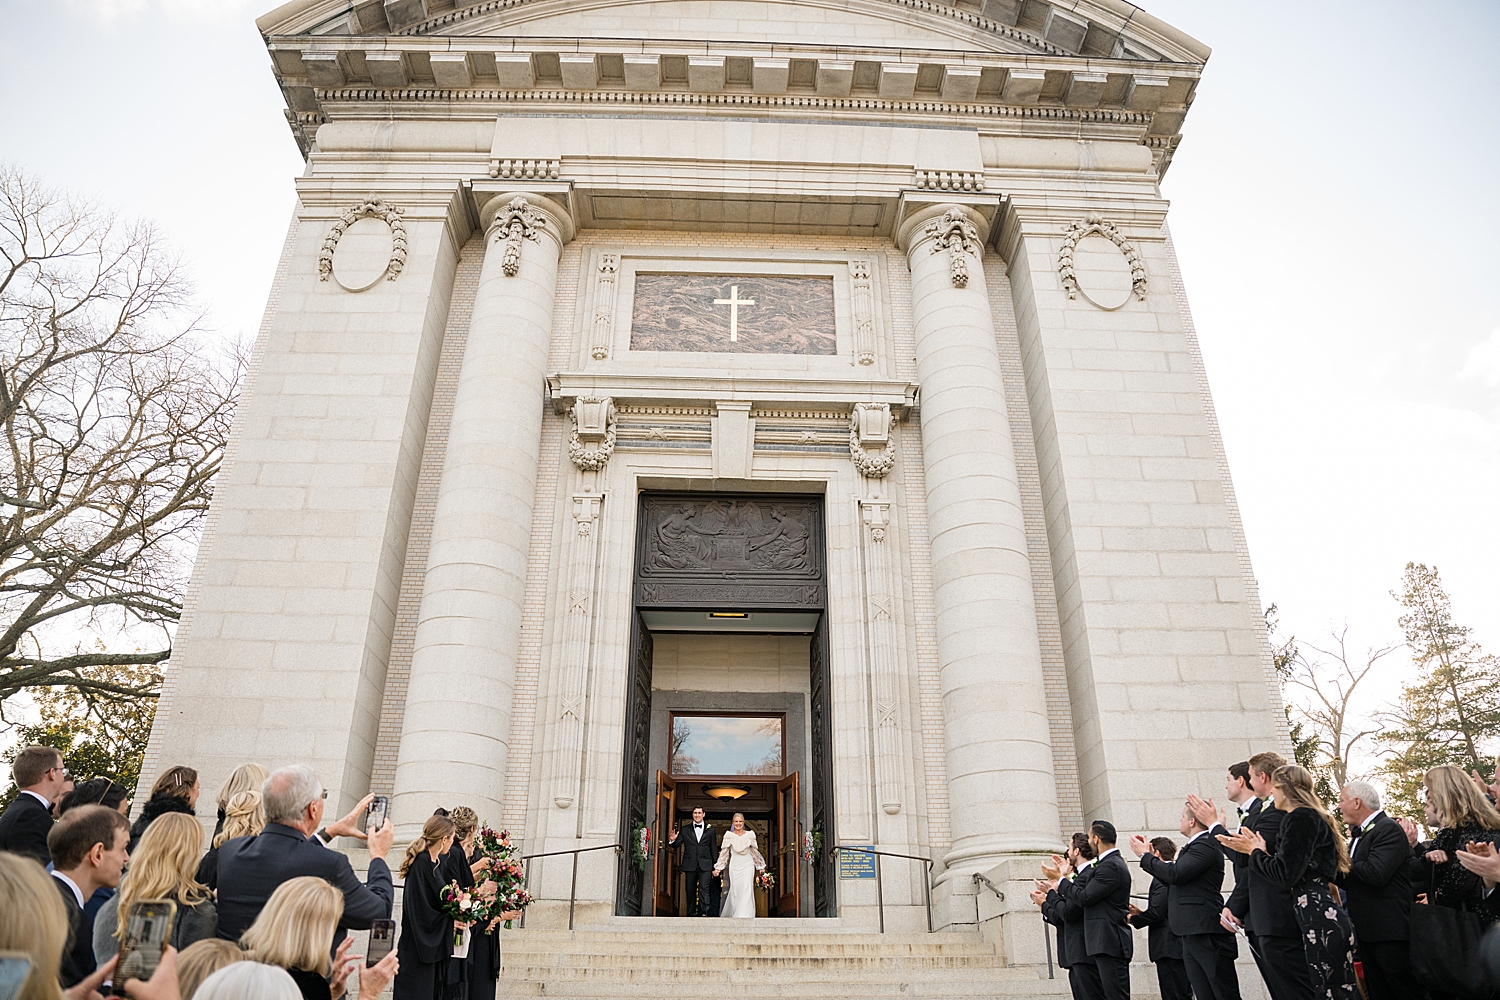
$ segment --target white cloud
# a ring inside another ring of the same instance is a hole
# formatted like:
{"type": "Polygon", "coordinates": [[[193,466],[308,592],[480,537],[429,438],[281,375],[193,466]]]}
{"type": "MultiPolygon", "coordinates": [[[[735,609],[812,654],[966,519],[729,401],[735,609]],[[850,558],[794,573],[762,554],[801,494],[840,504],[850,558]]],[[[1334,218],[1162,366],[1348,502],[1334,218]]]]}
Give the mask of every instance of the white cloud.
{"type": "Polygon", "coordinates": [[[1497,328],[1484,340],[1474,345],[1470,350],[1459,376],[1462,379],[1481,383],[1492,388],[1500,388],[1500,328],[1497,328]]]}

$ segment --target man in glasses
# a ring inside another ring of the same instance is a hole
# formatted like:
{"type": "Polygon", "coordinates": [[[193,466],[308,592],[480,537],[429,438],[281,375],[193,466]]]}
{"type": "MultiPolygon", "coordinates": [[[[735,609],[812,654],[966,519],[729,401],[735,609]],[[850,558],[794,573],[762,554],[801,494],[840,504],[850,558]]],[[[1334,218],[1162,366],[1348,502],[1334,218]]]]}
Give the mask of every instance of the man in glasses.
{"type": "Polygon", "coordinates": [[[344,893],[344,913],[331,945],[336,948],[348,929],[368,929],[375,919],[389,919],[394,901],[392,877],[386,859],[395,835],[389,820],[366,835],[370,858],[367,880],[362,884],[344,853],[324,846],[336,836],[359,836],[355,824],[368,802],[368,797],[319,836],[327,794],[312,767],[293,764],[273,772],[263,785],[263,801],[267,823],[260,836],[231,839],[220,846],[218,861],[218,937],[235,942],[254,921],[279,884],[299,876],[321,877],[344,893]]]}
{"type": "Polygon", "coordinates": [[[13,779],[20,793],[0,818],[0,849],[34,858],[46,867],[52,861],[46,840],[53,826],[53,806],[71,783],[60,752],[52,747],[33,745],[24,748],[16,754],[12,768],[13,779]]]}

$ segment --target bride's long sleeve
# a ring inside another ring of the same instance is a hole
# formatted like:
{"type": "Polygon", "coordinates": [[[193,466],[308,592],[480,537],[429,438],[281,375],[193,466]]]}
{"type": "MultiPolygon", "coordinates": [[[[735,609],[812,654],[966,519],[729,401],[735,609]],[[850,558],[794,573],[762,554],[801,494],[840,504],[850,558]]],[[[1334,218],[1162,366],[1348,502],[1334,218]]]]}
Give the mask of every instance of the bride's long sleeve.
{"type": "Polygon", "coordinates": [[[759,852],[757,840],[754,833],[752,831],[750,841],[749,850],[753,857],[754,865],[757,870],[764,870],[767,866],[765,861],[759,852]]]}
{"type": "Polygon", "coordinates": [[[723,870],[727,868],[731,851],[731,847],[726,836],[724,841],[718,858],[714,866],[716,870],[723,870]]]}

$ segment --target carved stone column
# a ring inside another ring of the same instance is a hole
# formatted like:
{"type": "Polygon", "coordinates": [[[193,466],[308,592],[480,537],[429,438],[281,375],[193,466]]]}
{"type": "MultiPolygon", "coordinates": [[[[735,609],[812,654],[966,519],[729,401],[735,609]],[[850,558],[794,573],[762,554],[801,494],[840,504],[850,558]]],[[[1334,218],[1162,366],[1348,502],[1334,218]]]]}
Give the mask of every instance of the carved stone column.
{"type": "Polygon", "coordinates": [[[998,351],[980,257],[984,251],[975,225],[982,217],[958,205],[938,205],[916,211],[897,232],[910,265],[938,645],[954,842],[945,863],[963,872],[988,869],[1010,852],[1049,849],[1058,843],[1059,825],[1046,704],[1029,560],[998,351]]]}
{"type": "Polygon", "coordinates": [[[454,403],[414,647],[396,772],[393,811],[400,840],[413,836],[435,805],[469,804],[482,816],[499,816],[510,733],[511,711],[539,451],[545,373],[560,249],[572,236],[572,222],[550,202],[536,195],[508,194],[489,200],[482,212],[487,244],[454,403]]]}

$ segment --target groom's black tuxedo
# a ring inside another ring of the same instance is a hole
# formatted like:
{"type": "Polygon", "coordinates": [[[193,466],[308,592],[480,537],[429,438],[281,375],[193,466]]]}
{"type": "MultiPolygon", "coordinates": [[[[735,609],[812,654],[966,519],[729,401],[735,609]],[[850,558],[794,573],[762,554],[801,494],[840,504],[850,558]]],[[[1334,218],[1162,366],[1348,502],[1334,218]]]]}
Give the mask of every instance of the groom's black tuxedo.
{"type": "Polygon", "coordinates": [[[687,875],[686,888],[689,915],[706,916],[712,915],[712,872],[718,858],[717,834],[713,826],[705,821],[700,835],[691,822],[679,828],[675,847],[682,852],[678,867],[687,875]]]}

